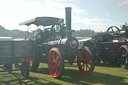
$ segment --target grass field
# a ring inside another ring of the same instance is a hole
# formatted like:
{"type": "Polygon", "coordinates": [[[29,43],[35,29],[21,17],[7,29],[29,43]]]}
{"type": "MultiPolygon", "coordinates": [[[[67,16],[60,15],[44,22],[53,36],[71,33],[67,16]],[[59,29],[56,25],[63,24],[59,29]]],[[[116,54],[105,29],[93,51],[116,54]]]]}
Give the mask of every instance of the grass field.
{"type": "MultiPolygon", "coordinates": [[[[70,65],[66,64],[65,67],[64,73],[61,79],[55,79],[50,76],[47,68],[47,64],[40,64],[40,66],[37,72],[36,73],[34,72],[30,72],[30,74],[29,78],[25,79],[26,78],[21,77],[22,84],[25,85],[93,85],[91,84],[96,85],[128,85],[128,70],[125,70],[121,68],[117,65],[118,66],[111,66],[103,64],[99,65],[101,66],[96,66],[94,72],[90,75],[84,75],[80,73],[78,69],[76,64],[72,65],[70,65]]],[[[0,85],[19,85],[19,83],[17,79],[17,78],[12,75],[7,73],[8,72],[0,72],[0,85]]],[[[16,74],[16,75],[20,75],[20,71],[14,71],[12,72],[16,74]]]]}

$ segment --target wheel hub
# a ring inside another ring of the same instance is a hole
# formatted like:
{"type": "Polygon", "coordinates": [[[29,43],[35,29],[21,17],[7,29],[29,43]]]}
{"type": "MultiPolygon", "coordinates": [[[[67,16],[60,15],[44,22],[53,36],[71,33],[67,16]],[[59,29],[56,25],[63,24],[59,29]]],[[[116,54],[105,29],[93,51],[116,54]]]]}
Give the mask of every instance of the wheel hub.
{"type": "Polygon", "coordinates": [[[52,65],[55,66],[55,62],[53,60],[52,65]]]}
{"type": "Polygon", "coordinates": [[[83,63],[88,63],[88,59],[84,58],[83,61],[83,63]]]}

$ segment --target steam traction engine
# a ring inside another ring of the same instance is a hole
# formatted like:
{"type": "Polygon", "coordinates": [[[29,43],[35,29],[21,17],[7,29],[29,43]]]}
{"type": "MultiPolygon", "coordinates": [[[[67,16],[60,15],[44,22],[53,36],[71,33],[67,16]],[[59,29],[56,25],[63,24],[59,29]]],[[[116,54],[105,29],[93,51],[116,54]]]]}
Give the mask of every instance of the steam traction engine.
{"type": "Polygon", "coordinates": [[[68,7],[66,9],[66,27],[63,19],[52,17],[39,17],[23,22],[20,23],[20,25],[25,25],[30,26],[28,25],[34,24],[41,29],[37,29],[34,33],[33,39],[37,42],[35,46],[35,55],[30,57],[29,60],[29,67],[31,70],[32,71],[36,71],[38,68],[40,62],[46,63],[48,64],[48,68],[49,72],[50,73],[52,77],[56,78],[60,78],[62,76],[64,68],[64,60],[68,60],[69,63],[72,64],[76,58],[77,55],[77,62],[79,70],[84,74],[91,74],[93,71],[94,67],[93,58],[91,54],[91,53],[88,48],[84,46],[79,49],[78,48],[78,40],[74,37],[72,37],[71,31],[71,9],[72,8],[68,7]],[[43,27],[43,29],[40,28],[43,27]]]}
{"type": "Polygon", "coordinates": [[[93,55],[94,53],[95,59],[95,63],[98,64],[99,64],[102,59],[103,61],[104,62],[108,64],[113,63],[120,63],[121,67],[125,69],[128,69],[128,24],[126,23],[120,27],[122,28],[120,29],[116,26],[112,26],[108,28],[106,32],[99,33],[93,37],[93,38],[89,40],[84,43],[86,47],[87,46],[88,46],[92,52],[93,55]]]}

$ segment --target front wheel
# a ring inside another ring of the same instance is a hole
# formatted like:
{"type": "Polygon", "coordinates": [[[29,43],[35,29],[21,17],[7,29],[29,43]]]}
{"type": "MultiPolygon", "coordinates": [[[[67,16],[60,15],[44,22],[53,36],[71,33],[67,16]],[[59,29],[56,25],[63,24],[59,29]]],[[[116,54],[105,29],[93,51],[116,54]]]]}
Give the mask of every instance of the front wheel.
{"type": "Polygon", "coordinates": [[[86,74],[91,74],[93,71],[95,66],[94,61],[94,57],[92,57],[92,55],[88,48],[87,47],[83,47],[82,49],[81,47],[79,54],[77,56],[77,64],[79,69],[81,73],[86,74]]]}
{"type": "Polygon", "coordinates": [[[48,68],[50,75],[54,78],[61,78],[62,74],[63,74],[64,66],[64,60],[61,52],[60,49],[56,48],[52,48],[49,53],[48,56],[48,68]]]}

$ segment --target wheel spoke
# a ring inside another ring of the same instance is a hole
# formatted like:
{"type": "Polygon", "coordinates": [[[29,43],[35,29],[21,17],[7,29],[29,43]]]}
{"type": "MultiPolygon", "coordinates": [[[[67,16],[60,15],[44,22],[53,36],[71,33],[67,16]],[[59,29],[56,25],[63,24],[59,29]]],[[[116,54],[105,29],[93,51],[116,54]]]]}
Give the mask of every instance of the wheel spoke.
{"type": "Polygon", "coordinates": [[[83,70],[84,70],[84,66],[85,66],[83,62],[82,68],[83,66],[83,70]]]}
{"type": "Polygon", "coordinates": [[[89,49],[92,51],[93,51],[95,47],[94,46],[93,44],[91,48],[89,49]]]}
{"type": "Polygon", "coordinates": [[[60,67],[61,65],[60,61],[57,61],[56,64],[57,67],[60,67]]]}
{"type": "Polygon", "coordinates": [[[56,66],[55,69],[55,74],[58,74],[58,71],[56,66]]]}
{"type": "Polygon", "coordinates": [[[127,55],[126,54],[125,50],[123,50],[123,56],[127,55]]]}
{"type": "Polygon", "coordinates": [[[114,32],[113,27],[111,28],[112,32],[113,34],[114,32]]]}
{"type": "Polygon", "coordinates": [[[87,63],[86,62],[86,66],[89,70],[90,69],[87,63]]]}
{"type": "Polygon", "coordinates": [[[61,63],[59,57],[61,56],[58,55],[55,60],[55,64],[57,67],[61,67],[60,66],[61,63]]]}
{"type": "Polygon", "coordinates": [[[125,52],[125,56],[127,57],[127,52],[125,52]]]}
{"type": "Polygon", "coordinates": [[[52,67],[53,71],[55,67],[53,65],[52,67]]]}
{"type": "Polygon", "coordinates": [[[53,58],[53,61],[55,61],[55,57],[56,53],[54,51],[54,55],[53,53],[51,57],[53,58]]]}
{"type": "Polygon", "coordinates": [[[82,53],[83,53],[83,58],[85,58],[87,53],[86,52],[84,49],[82,53]]]}
{"type": "Polygon", "coordinates": [[[56,61],[59,61],[59,56],[60,58],[59,54],[56,59],[56,61]]]}

